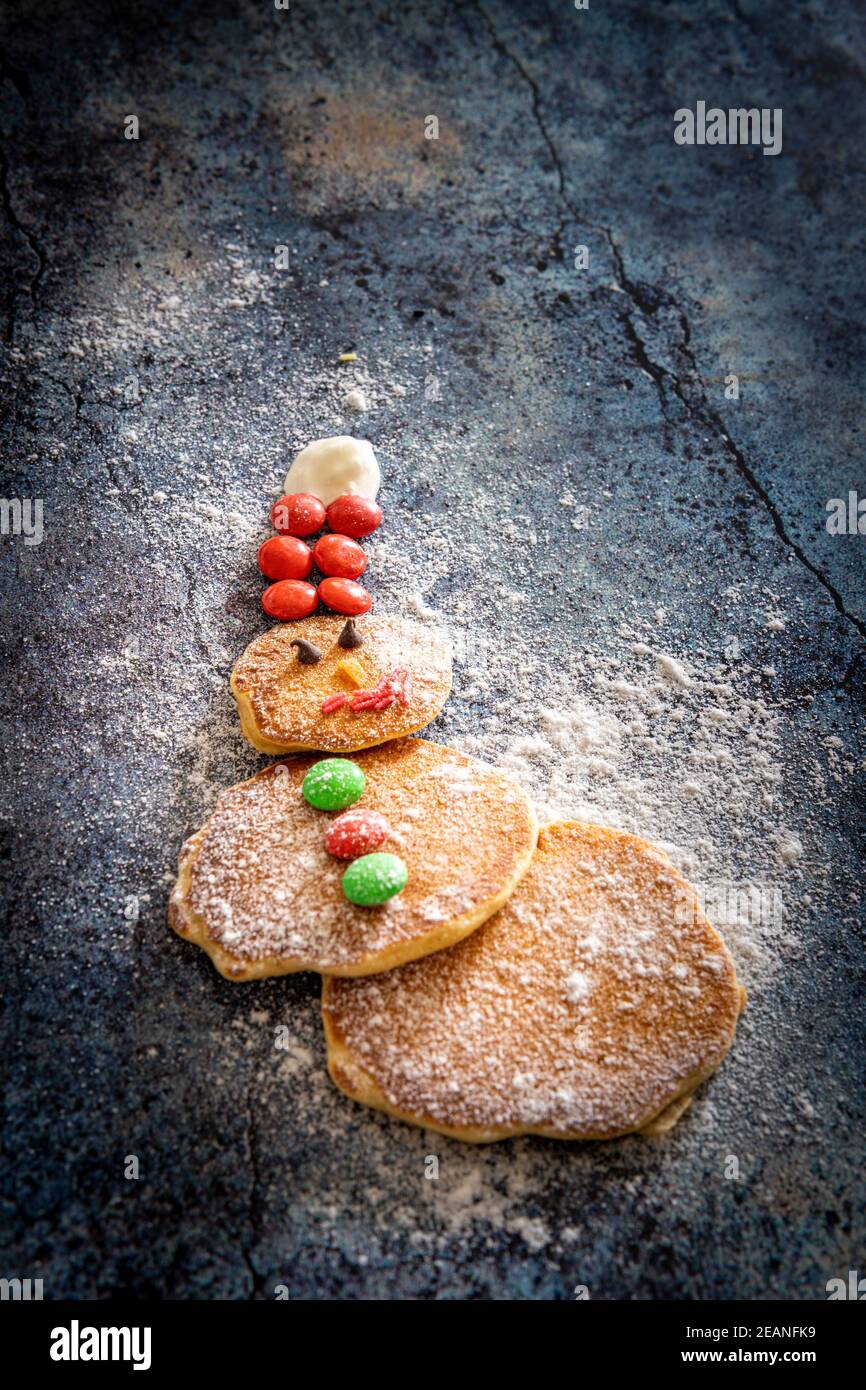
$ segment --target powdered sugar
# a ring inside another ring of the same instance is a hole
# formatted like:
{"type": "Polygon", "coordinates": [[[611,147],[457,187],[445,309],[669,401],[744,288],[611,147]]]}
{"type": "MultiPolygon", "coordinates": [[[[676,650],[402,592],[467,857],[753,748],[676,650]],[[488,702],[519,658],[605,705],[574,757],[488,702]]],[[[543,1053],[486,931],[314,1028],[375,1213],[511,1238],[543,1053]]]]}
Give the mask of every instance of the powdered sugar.
{"type": "Polygon", "coordinates": [[[523,794],[504,776],[460,754],[417,740],[402,740],[355,755],[366,776],[363,808],[389,816],[398,827],[399,847],[408,864],[409,882],[401,895],[374,909],[359,908],[347,901],[340,885],[345,866],[326,849],[325,833],[332,820],[306,803],[300,791],[304,775],[317,759],[308,757],[273,766],[257,778],[224,791],[209,822],[184,851],[185,866],[172,899],[177,929],[227,954],[221,962],[228,973],[239,977],[265,964],[272,968],[339,970],[369,964],[382,954],[416,942],[432,929],[479,911],[509,885],[525,865],[534,843],[534,824],[523,794]],[[463,814],[471,815],[475,836],[465,836],[463,814]]]}
{"type": "MultiPolygon", "coordinates": [[[[559,667],[551,668],[525,654],[520,683],[512,684],[508,704],[497,703],[496,713],[460,745],[509,769],[536,799],[541,820],[578,818],[634,832],[660,844],[696,886],[721,882],[740,887],[757,883],[765,893],[776,889],[789,913],[796,888],[790,872],[803,852],[799,836],[787,827],[780,761],[781,712],[754,689],[756,678],[746,670],[742,675],[729,668],[690,666],[647,643],[628,642],[601,653],[586,651],[559,655],[559,667]],[[503,737],[503,725],[521,730],[503,737]]],[[[776,947],[786,931],[783,912],[721,923],[749,984],[776,963],[776,947]]],[[[491,689],[501,657],[488,647],[473,683],[491,689]]]]}
{"type": "Polygon", "coordinates": [[[497,917],[457,947],[385,975],[326,985],[323,1007],[338,1040],[373,1078],[390,1105],[436,1124],[465,1129],[547,1129],[558,1133],[599,1136],[625,1131],[648,1121],[694,1077],[712,1070],[729,1044],[740,1002],[730,960],[701,916],[691,910],[688,887],[658,851],[635,840],[590,827],[555,827],[542,833],[537,854],[523,882],[497,917]]]}

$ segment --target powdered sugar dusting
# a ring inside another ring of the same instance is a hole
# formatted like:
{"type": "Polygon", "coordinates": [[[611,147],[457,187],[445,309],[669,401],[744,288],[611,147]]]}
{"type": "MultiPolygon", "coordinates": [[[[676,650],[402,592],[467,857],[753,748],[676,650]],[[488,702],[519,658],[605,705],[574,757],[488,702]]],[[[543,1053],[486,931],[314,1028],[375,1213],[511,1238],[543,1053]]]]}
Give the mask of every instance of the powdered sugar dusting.
{"type": "MultiPolygon", "coordinates": [[[[704,667],[687,676],[680,662],[662,663],[656,648],[638,642],[603,653],[581,650],[563,655],[559,667],[551,667],[525,653],[520,683],[512,683],[507,702],[493,700],[494,715],[459,742],[466,750],[501,763],[534,795],[541,821],[575,818],[634,832],[661,845],[682,872],[716,900],[723,885],[731,902],[744,892],[773,902],[772,912],[715,916],[749,984],[775,965],[797,888],[791,873],[803,851],[800,837],[787,827],[781,758],[782,714],[755,685],[755,676],[726,667],[704,667]],[[670,677],[675,666],[684,679],[670,677]]],[[[497,679],[498,654],[487,649],[469,672],[475,694],[488,696],[497,679]]],[[[468,676],[464,668],[455,678],[458,689],[468,676]]]]}
{"type": "Polygon", "coordinates": [[[315,757],[296,757],[222,793],[211,819],[186,852],[191,865],[189,888],[179,887],[174,901],[183,919],[188,907],[195,923],[242,967],[266,960],[332,970],[363,963],[399,943],[406,943],[483,906],[510,882],[531,851],[535,829],[525,797],[506,776],[458,753],[418,740],[402,740],[355,755],[366,775],[363,808],[386,814],[399,829],[392,844],[406,860],[410,877],[404,892],[378,908],[360,908],[345,900],[341,883],[345,865],[326,851],[324,836],[332,817],[306,804],[300,786],[315,757]],[[466,837],[464,815],[470,813],[475,834],[466,837]]]}
{"type": "Polygon", "coordinates": [[[347,654],[337,641],[345,620],[337,615],[317,614],[300,623],[278,624],[251,643],[233,670],[236,687],[250,702],[258,734],[282,746],[295,745],[336,750],[396,738],[432,720],[448,693],[451,677],[451,653],[445,637],[434,629],[398,617],[378,614],[361,620],[362,645],[353,657],[363,670],[369,688],[398,669],[405,674],[405,695],[384,709],[359,712],[347,706],[323,712],[323,702],[337,695],[358,696],[357,688],[348,692],[336,669],[347,654]],[[321,661],[307,665],[300,663],[290,641],[302,636],[321,649],[321,661]]]}
{"type": "Polygon", "coordinates": [[[693,905],[688,887],[662,854],[629,837],[580,826],[554,827],[543,833],[530,871],[497,917],[457,947],[381,976],[327,984],[324,1007],[339,1036],[395,1108],[452,1127],[542,1128],[571,1135],[601,1136],[624,1132],[650,1119],[693,1078],[715,1067],[730,1042],[740,1001],[730,959],[693,905]]]}

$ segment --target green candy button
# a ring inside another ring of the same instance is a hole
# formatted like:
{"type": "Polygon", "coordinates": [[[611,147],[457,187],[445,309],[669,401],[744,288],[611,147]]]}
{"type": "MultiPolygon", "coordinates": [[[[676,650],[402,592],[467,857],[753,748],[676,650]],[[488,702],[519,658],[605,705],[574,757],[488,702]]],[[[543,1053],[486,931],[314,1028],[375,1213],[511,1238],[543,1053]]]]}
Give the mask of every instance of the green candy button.
{"type": "Polygon", "coordinates": [[[302,787],[303,796],[310,805],[321,810],[340,810],[355,804],[364,793],[366,782],[364,773],[357,764],[347,759],[329,758],[314,764],[306,774],[302,787]]]}
{"type": "Polygon", "coordinates": [[[378,852],[362,856],[353,861],[345,871],[342,880],[343,891],[346,898],[356,905],[369,906],[382,904],[404,889],[408,876],[407,866],[401,858],[390,853],[378,852]]]}

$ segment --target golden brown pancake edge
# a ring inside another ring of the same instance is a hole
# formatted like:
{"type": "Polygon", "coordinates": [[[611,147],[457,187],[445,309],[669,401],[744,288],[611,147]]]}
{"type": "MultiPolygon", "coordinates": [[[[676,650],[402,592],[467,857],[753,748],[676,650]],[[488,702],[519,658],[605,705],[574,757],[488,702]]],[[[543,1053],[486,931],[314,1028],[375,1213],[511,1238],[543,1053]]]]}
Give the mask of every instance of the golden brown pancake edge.
{"type": "MultiPolygon", "coordinates": [[[[558,822],[540,830],[537,857],[544,854],[558,837],[575,831],[601,843],[618,840],[636,854],[650,857],[676,885],[688,915],[693,917],[695,927],[705,934],[708,947],[717,954],[720,973],[724,978],[720,991],[720,1023],[718,1044],[652,1104],[629,1116],[624,1123],[585,1127],[571,1133],[551,1124],[450,1122],[442,1115],[395,1104],[394,1090],[363,1064],[347,1044],[339,1019],[339,999],[349,993],[336,981],[323,980],[322,1009],[329,1072],[336,1086],[351,1098],[406,1122],[470,1143],[486,1143],[522,1135],[536,1135],[565,1140],[614,1138],[634,1132],[657,1136],[670,1130],[689,1106],[695,1089],[718,1068],[733,1039],[737,1017],[745,1002],[745,992],[737,980],[733,962],[720,936],[703,915],[692,888],[662,852],[642,838],[580,822],[558,822]]],[[[499,920],[518,910],[522,899],[532,891],[532,867],[500,913],[490,919],[475,939],[476,947],[495,936],[499,920]]],[[[446,969],[446,958],[469,954],[459,946],[439,958],[438,971],[446,969]]]]}
{"type": "MultiPolygon", "coordinates": [[[[430,769],[429,822],[422,827],[422,845],[416,854],[388,841],[383,847],[405,856],[410,874],[401,910],[425,911],[434,894],[418,900],[424,885],[423,843],[457,873],[464,853],[475,876],[461,885],[459,880],[441,890],[445,897],[453,889],[457,901],[478,892],[466,909],[430,922],[429,928],[382,941],[359,959],[328,960],[305,953],[261,952],[253,957],[229,950],[194,904],[195,873],[210,830],[221,815],[231,824],[230,799],[278,775],[279,767],[291,768],[296,790],[306,769],[320,759],[312,755],[294,755],[223,791],[209,820],[184,843],[179,856],[178,875],[169,903],[169,923],[180,936],[200,946],[209,955],[216,969],[229,980],[248,980],[309,970],[351,978],[390,969],[461,941],[503,905],[532,860],[538,829],[532,805],[511,778],[445,745],[409,738],[370,748],[356,758],[368,776],[367,791],[359,804],[394,816],[395,787],[387,785],[388,772],[408,768],[422,779],[430,769]],[[477,825],[480,812],[476,804],[476,830],[469,843],[462,826],[443,827],[442,805],[448,803],[447,771],[451,768],[483,790],[481,809],[488,836],[477,825]],[[379,787],[369,776],[372,767],[381,768],[384,780],[379,787]]],[[[347,865],[318,850],[331,815],[308,808],[299,795],[291,800],[309,830],[304,852],[315,852],[328,880],[327,912],[337,913],[337,929],[343,920],[365,930],[384,909],[357,908],[346,902],[335,883],[347,865]]],[[[219,873],[222,858],[229,880],[234,869],[231,846],[215,857],[209,873],[219,873]]],[[[400,784],[412,809],[411,781],[408,789],[400,784]]]]}

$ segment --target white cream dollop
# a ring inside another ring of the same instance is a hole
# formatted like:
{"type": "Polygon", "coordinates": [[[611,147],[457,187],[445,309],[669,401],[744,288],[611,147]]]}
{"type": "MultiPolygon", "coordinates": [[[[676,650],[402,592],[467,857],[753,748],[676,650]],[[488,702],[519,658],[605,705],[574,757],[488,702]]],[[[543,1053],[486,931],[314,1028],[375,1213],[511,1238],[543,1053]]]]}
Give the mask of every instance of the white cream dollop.
{"type": "Polygon", "coordinates": [[[336,497],[348,493],[375,499],[381,483],[381,473],[372,445],[367,441],[348,436],[336,436],[313,441],[297,454],[286,476],[284,488],[285,494],[304,492],[317,496],[327,507],[336,497]]]}

